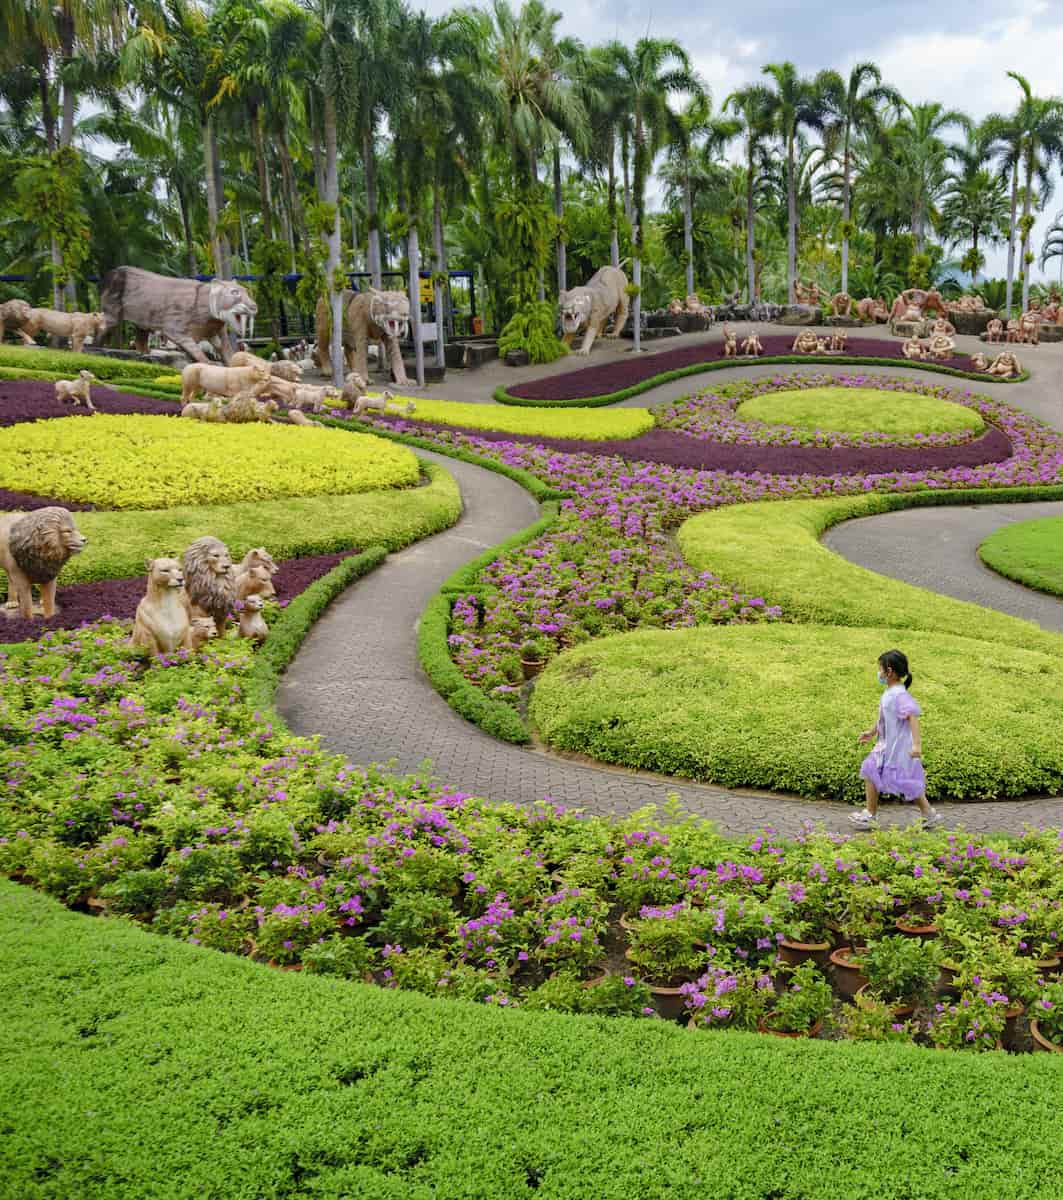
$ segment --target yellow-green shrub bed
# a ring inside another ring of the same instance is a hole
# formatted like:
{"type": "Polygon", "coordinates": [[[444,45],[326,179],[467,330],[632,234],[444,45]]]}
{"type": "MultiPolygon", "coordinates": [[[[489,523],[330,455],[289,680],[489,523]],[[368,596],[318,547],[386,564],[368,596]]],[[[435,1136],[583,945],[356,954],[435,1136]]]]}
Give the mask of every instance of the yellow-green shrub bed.
{"type": "Polygon", "coordinates": [[[801,429],[856,434],[875,432],[907,437],[923,434],[978,435],[984,430],[984,422],[976,410],[934,397],[877,388],[828,387],[770,393],[752,398],[738,405],[737,415],[740,419],[801,429]]]}
{"type": "Polygon", "coordinates": [[[613,410],[579,409],[560,409],[556,407],[518,407],[399,396],[393,402],[397,408],[413,401],[416,410],[407,419],[414,423],[420,421],[459,427],[508,433],[588,440],[617,440],[637,437],[651,429],[655,423],[649,409],[638,408],[613,410]]]}
{"type": "Polygon", "coordinates": [[[156,416],[96,416],[92,419],[72,418],[21,424],[0,431],[0,487],[91,504],[108,509],[157,509],[190,504],[217,504],[318,495],[343,495],[415,484],[419,474],[416,457],[407,448],[369,436],[318,428],[300,428],[273,424],[217,425],[156,416]]]}
{"type": "Polygon", "coordinates": [[[874,723],[880,692],[875,680],[877,655],[897,645],[907,653],[915,676],[912,692],[922,706],[924,755],[930,799],[981,800],[1063,790],[1063,657],[940,633],[883,627],[851,628],[781,624],[638,632],[595,641],[567,651],[547,666],[534,691],[530,712],[544,739],[559,750],[583,752],[603,761],[734,787],[756,787],[825,798],[855,800],[864,793],[858,767],[868,748],[857,743],[857,734],[874,723]]]}

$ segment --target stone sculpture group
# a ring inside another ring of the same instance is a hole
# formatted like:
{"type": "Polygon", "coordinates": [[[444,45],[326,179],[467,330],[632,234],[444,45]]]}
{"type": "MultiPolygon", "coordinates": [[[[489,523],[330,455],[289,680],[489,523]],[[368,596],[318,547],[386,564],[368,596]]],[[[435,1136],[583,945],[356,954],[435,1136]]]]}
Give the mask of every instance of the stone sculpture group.
{"type": "Polygon", "coordinates": [[[570,345],[575,337],[583,330],[584,334],[582,345],[574,353],[581,356],[588,355],[595,340],[599,338],[619,338],[627,320],[629,305],[627,290],[628,281],[624,272],[617,267],[607,266],[598,270],[586,285],[559,292],[559,306],[563,339],[566,345],[570,345]],[[614,318],[612,329],[607,333],[604,328],[610,317],[614,318]]]}
{"type": "MultiPolygon", "coordinates": [[[[368,348],[370,342],[380,342],[385,350],[394,382],[403,387],[409,386],[399,342],[406,337],[410,320],[410,302],[406,293],[399,291],[382,291],[369,287],[364,293],[345,290],[342,294],[342,344],[345,352],[348,369],[368,380],[368,348]]],[[[330,370],[331,316],[326,298],[318,300],[315,317],[317,366],[323,370],[330,370]]]]}

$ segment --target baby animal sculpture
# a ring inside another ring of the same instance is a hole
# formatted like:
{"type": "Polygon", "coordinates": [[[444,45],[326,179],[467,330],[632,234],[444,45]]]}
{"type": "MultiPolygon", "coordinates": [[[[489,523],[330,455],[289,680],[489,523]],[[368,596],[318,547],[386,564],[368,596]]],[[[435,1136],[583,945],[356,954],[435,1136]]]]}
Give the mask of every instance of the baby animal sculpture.
{"type": "Polygon", "coordinates": [[[191,619],[190,625],[189,648],[194,652],[198,652],[210,640],[216,638],[217,632],[213,619],[208,617],[196,617],[191,619]]]}
{"type": "Polygon", "coordinates": [[[395,398],[390,391],[385,390],[381,396],[362,396],[357,399],[351,411],[353,416],[360,416],[368,412],[391,413],[412,416],[417,408],[412,400],[407,402],[404,408],[398,408],[391,405],[395,398]]]}
{"type": "Polygon", "coordinates": [[[229,616],[236,599],[236,579],[231,557],[224,543],[212,536],[204,536],[193,542],[185,551],[182,558],[184,580],[192,615],[213,617],[219,636],[224,636],[229,616]]]}
{"type": "Polygon", "coordinates": [[[268,363],[258,362],[246,366],[230,367],[196,362],[188,364],[182,371],[182,403],[193,401],[200,392],[207,392],[227,397],[234,397],[243,392],[251,392],[255,397],[268,390],[271,377],[268,363]]]}
{"type": "Polygon", "coordinates": [[[302,426],[313,426],[319,424],[313,421],[304,414],[301,410],[292,408],[287,411],[287,419],[290,424],[302,426]]]}
{"type": "Polygon", "coordinates": [[[763,347],[758,335],[755,331],[751,331],[749,335],[742,341],[742,354],[745,356],[760,356],[763,352],[763,347]]]}
{"type": "Polygon", "coordinates": [[[294,361],[277,361],[270,364],[271,376],[293,383],[300,383],[303,373],[302,368],[294,361]]]}
{"type": "Polygon", "coordinates": [[[223,406],[217,399],[207,402],[194,402],[183,405],[180,417],[211,422],[220,422],[224,420],[223,413],[223,406]]]}
{"type": "Polygon", "coordinates": [[[280,568],[267,549],[263,546],[249,550],[235,567],[234,571],[238,575],[255,567],[264,568],[270,576],[277,574],[280,568]]]}
{"type": "Polygon", "coordinates": [[[1015,355],[1007,350],[997,355],[986,369],[988,373],[999,378],[1010,378],[1019,376],[1022,372],[1021,364],[1015,355]]]}
{"type": "Polygon", "coordinates": [[[559,293],[559,305],[564,342],[568,345],[581,330],[585,330],[582,346],[573,353],[582,356],[588,355],[596,338],[619,337],[628,318],[629,300],[626,290],[628,282],[626,275],[619,268],[608,266],[600,268],[585,285],[559,293]],[[607,333],[604,328],[611,315],[614,319],[613,328],[607,333]]]}
{"type": "Polygon", "coordinates": [[[31,308],[16,328],[25,345],[34,346],[36,336],[40,331],[52,336],[69,339],[72,352],[81,352],[85,341],[90,337],[96,338],[104,327],[106,319],[103,313],[68,313],[46,308],[31,308]]]}
{"type": "Polygon", "coordinates": [[[985,355],[979,352],[971,356],[970,362],[971,370],[980,372],[987,370],[988,365],[988,361],[985,355]]]}
{"type": "Polygon", "coordinates": [[[347,409],[352,409],[360,398],[366,395],[367,389],[367,382],[365,377],[357,372],[351,371],[345,377],[345,381],[341,393],[341,397],[347,409]]]}
{"type": "Polygon", "coordinates": [[[988,321],[986,332],[986,339],[987,343],[998,343],[1004,340],[1004,329],[1003,322],[999,319],[995,318],[988,321]]]}
{"type": "Polygon", "coordinates": [[[7,575],[7,608],[18,608],[20,618],[31,619],[33,615],[32,588],[35,583],[40,588],[42,612],[46,618],[54,616],[56,611],[55,598],[57,576],[70,557],[82,551],[88,540],[76,527],[69,511],[62,507],[50,506],[25,514],[18,513],[0,514],[0,569],[7,575]]]}
{"type": "Polygon", "coordinates": [[[723,343],[723,357],[735,357],[737,354],[737,336],[734,330],[728,325],[724,325],[722,330],[724,342],[723,343]]]}
{"type": "Polygon", "coordinates": [[[884,299],[866,297],[857,302],[856,309],[857,316],[864,322],[884,322],[888,320],[890,315],[890,310],[884,299]]]}
{"type": "Polygon", "coordinates": [[[262,596],[255,594],[251,594],[243,601],[243,605],[239,615],[239,636],[250,639],[259,645],[266,640],[269,632],[268,626],[261,614],[263,603],[262,596]]]}
{"type": "Polygon", "coordinates": [[[831,303],[831,307],[833,315],[841,317],[850,317],[853,302],[852,297],[846,292],[838,292],[832,298],[831,303]]]}
{"type": "Polygon", "coordinates": [[[256,595],[266,598],[276,597],[276,590],[269,573],[267,569],[261,566],[252,566],[248,570],[238,573],[236,579],[236,597],[238,601],[243,600],[252,595],[256,595]]]}
{"type": "MultiPolygon", "coordinates": [[[[406,337],[410,319],[410,303],[406,293],[398,291],[380,291],[370,288],[363,292],[344,291],[342,295],[343,323],[342,339],[349,369],[368,379],[368,347],[371,340],[386,345],[393,380],[400,386],[409,386],[399,341],[406,337]]],[[[315,319],[317,345],[316,352],[317,365],[323,370],[330,370],[331,317],[327,299],[323,296],[318,302],[315,319]]]]}
{"type": "Polygon", "coordinates": [[[915,337],[909,337],[902,345],[902,352],[905,358],[912,360],[920,360],[925,359],[926,349],[922,341],[915,337]]]}
{"type": "Polygon", "coordinates": [[[180,649],[192,648],[191,623],[181,564],[174,558],[157,558],[147,561],[148,576],[146,593],[137,606],[130,644],[145,650],[155,656],[171,654],[180,649]]]}
{"type": "MultiPolygon", "coordinates": [[[[273,414],[278,410],[278,404],[272,399],[260,400],[254,391],[243,391],[220,407],[220,418],[223,422],[237,424],[258,421],[269,423],[273,414]]],[[[223,398],[208,394],[208,399],[216,404],[223,398]]]]}
{"type": "Polygon", "coordinates": [[[288,407],[318,413],[322,411],[325,401],[340,399],[342,395],[341,391],[331,386],[294,385],[294,390],[286,401],[288,407]]]}
{"type": "Polygon", "coordinates": [[[58,380],[55,384],[55,396],[57,400],[75,407],[84,406],[91,414],[96,411],[91,399],[90,386],[92,382],[96,382],[96,377],[89,371],[81,369],[76,380],[58,380]]]}
{"type": "Polygon", "coordinates": [[[801,331],[795,338],[792,347],[792,353],[803,354],[815,354],[820,347],[820,340],[814,332],[806,329],[801,331]]]}

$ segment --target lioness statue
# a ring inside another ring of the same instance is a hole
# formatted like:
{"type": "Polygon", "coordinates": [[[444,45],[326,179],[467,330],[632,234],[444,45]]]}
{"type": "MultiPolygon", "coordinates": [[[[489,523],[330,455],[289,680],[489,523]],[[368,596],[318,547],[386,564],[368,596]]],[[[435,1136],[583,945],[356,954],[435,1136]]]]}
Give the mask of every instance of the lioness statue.
{"type": "Polygon", "coordinates": [[[182,385],[182,403],[186,404],[194,400],[200,392],[232,397],[248,391],[257,396],[269,390],[271,376],[268,363],[261,362],[245,366],[231,367],[205,363],[191,363],[183,368],[181,375],[182,385]]]}
{"type": "MultiPolygon", "coordinates": [[[[365,292],[343,291],[343,343],[349,369],[368,379],[368,345],[370,341],[380,342],[385,347],[394,383],[404,387],[409,386],[399,343],[407,335],[410,319],[410,303],[406,293],[398,291],[380,291],[368,287],[365,292]]],[[[330,370],[331,319],[327,298],[321,297],[318,302],[315,317],[317,366],[324,371],[330,370]]]]}
{"type": "Polygon", "coordinates": [[[174,558],[157,558],[146,562],[148,573],[146,593],[137,606],[130,644],[156,656],[173,653],[182,648],[192,649],[191,623],[181,564],[174,558]]]}
{"type": "Polygon", "coordinates": [[[57,576],[70,557],[82,551],[88,540],[76,527],[69,511],[53,505],[26,514],[16,513],[0,515],[0,568],[7,574],[8,592],[6,607],[17,608],[22,619],[31,619],[33,615],[32,587],[35,583],[40,587],[42,610],[45,619],[54,616],[56,611],[55,598],[57,576]]]}
{"type": "Polygon", "coordinates": [[[105,317],[101,339],[126,320],[137,328],[136,347],[140,353],[147,353],[149,332],[158,332],[170,340],[191,359],[201,364],[209,361],[198,343],[204,340],[215,346],[224,361],[228,362],[230,347],[225,332],[230,331],[240,338],[246,337],[249,320],[257,314],[257,305],[241,285],[229,279],[209,282],[162,276],[137,267],[123,266],[111,271],[104,279],[101,289],[101,304],[105,317]]]}
{"type": "Polygon", "coordinates": [[[582,345],[575,353],[582,356],[588,355],[596,337],[619,337],[628,317],[629,299],[626,290],[628,280],[623,271],[608,265],[596,272],[585,286],[573,288],[558,294],[564,344],[569,345],[580,330],[586,329],[582,345]],[[610,316],[615,316],[613,328],[608,334],[603,331],[610,316]]]}
{"type": "Polygon", "coordinates": [[[42,331],[51,336],[66,338],[70,341],[70,348],[75,352],[81,352],[87,337],[97,338],[105,325],[104,313],[68,313],[46,308],[31,308],[21,321],[17,323],[16,329],[26,346],[35,346],[35,336],[42,331]]]}

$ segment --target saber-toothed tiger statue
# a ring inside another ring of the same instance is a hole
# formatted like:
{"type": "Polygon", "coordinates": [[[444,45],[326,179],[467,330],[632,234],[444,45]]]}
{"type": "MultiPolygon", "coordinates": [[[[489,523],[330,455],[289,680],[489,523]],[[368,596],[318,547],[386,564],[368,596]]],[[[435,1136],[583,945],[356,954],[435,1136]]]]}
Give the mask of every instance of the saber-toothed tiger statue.
{"type": "Polygon", "coordinates": [[[588,355],[596,337],[619,337],[628,317],[629,299],[626,289],[628,282],[626,275],[618,268],[607,266],[595,273],[585,286],[573,288],[559,294],[559,304],[564,341],[568,346],[581,330],[585,330],[583,342],[575,354],[588,355]],[[615,316],[613,328],[608,334],[603,331],[610,316],[615,316]]]}
{"type": "MultiPolygon", "coordinates": [[[[347,368],[368,381],[368,343],[375,340],[386,346],[388,360],[394,382],[403,387],[409,387],[399,343],[406,336],[410,320],[410,302],[406,293],[399,291],[380,291],[370,287],[363,292],[344,290],[342,302],[343,320],[343,346],[346,353],[347,368]]],[[[315,317],[317,363],[321,370],[328,372],[330,368],[331,323],[328,301],[323,296],[318,302],[315,317]]]]}

